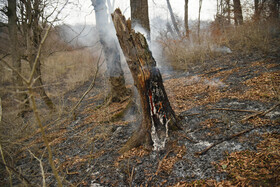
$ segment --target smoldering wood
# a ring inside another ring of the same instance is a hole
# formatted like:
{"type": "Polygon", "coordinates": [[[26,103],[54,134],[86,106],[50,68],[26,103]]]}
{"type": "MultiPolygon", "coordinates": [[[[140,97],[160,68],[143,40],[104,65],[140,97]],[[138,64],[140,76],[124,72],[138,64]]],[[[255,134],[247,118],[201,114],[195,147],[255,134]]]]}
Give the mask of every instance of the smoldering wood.
{"type": "Polygon", "coordinates": [[[154,144],[154,149],[163,149],[168,137],[168,131],[178,129],[177,120],[174,112],[171,106],[166,93],[160,71],[156,66],[156,62],[152,55],[145,38],[141,33],[136,33],[131,27],[131,21],[126,19],[118,8],[112,15],[113,20],[116,30],[120,45],[126,58],[127,63],[131,72],[135,85],[140,96],[140,100],[143,114],[141,124],[138,130],[134,133],[120,152],[124,152],[134,147],[143,145],[147,148],[151,148],[151,145],[154,144]]]}
{"type": "Polygon", "coordinates": [[[92,0],[92,4],[95,10],[96,22],[100,42],[103,48],[104,54],[106,60],[107,66],[107,71],[109,76],[110,88],[110,101],[114,102],[118,102],[130,94],[130,90],[125,87],[125,82],[124,73],[122,69],[121,64],[120,52],[117,43],[117,39],[112,36],[116,36],[112,33],[111,33],[114,29],[113,25],[108,22],[109,18],[105,1],[101,0],[92,0]]]}

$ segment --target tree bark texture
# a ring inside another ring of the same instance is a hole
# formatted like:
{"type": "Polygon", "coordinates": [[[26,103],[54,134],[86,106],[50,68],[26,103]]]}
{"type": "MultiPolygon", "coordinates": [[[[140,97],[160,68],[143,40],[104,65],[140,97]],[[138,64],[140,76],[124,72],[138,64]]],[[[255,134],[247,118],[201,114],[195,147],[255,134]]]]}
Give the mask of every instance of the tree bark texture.
{"type": "Polygon", "coordinates": [[[185,0],[185,14],[184,21],[185,27],[186,37],[189,38],[189,31],[188,16],[188,4],[189,0],[185,0]]]}
{"type": "Polygon", "coordinates": [[[236,26],[241,25],[243,24],[243,20],[242,9],[241,5],[240,0],[233,0],[234,6],[234,16],[235,24],[236,26]]]}
{"type": "Polygon", "coordinates": [[[92,5],[94,6],[96,19],[96,23],[101,44],[102,44],[105,57],[107,65],[107,71],[109,75],[111,102],[118,102],[122,100],[126,96],[131,93],[129,91],[125,86],[125,80],[123,71],[121,66],[120,53],[117,43],[117,39],[115,35],[113,24],[108,22],[109,16],[107,12],[107,8],[104,0],[92,0],[92,5]]]}
{"type": "Polygon", "coordinates": [[[150,28],[149,17],[148,4],[148,0],[130,0],[131,13],[132,27],[134,27],[138,24],[140,24],[147,32],[147,39],[150,40],[150,28]]]}
{"type": "Polygon", "coordinates": [[[148,147],[153,144],[154,151],[163,149],[168,138],[168,131],[171,129],[178,129],[176,117],[174,112],[170,105],[167,95],[165,91],[161,75],[159,70],[156,66],[156,62],[153,57],[145,38],[142,34],[136,32],[132,29],[130,20],[126,21],[120,10],[118,8],[112,15],[113,21],[116,29],[119,42],[125,56],[134,81],[134,83],[139,93],[143,115],[142,122],[139,128],[128,141],[121,151],[123,152],[140,145],[144,145],[148,147]]]}
{"type": "Polygon", "coordinates": [[[173,10],[172,8],[169,0],[165,0],[167,1],[167,5],[170,15],[172,23],[176,32],[179,37],[181,36],[177,23],[174,15],[173,10]]]}
{"type": "MultiPolygon", "coordinates": [[[[8,10],[7,14],[8,18],[8,28],[9,32],[10,48],[12,59],[12,64],[15,69],[19,72],[21,72],[21,55],[19,52],[18,36],[17,17],[16,13],[17,9],[16,7],[17,5],[15,0],[11,0],[13,1],[8,1],[8,10]]],[[[17,93],[19,92],[21,87],[23,87],[23,82],[19,75],[14,72],[13,73],[12,78],[13,84],[15,87],[16,99],[21,103],[17,106],[20,110],[20,115],[23,115],[25,111],[29,108],[29,105],[27,101],[27,94],[23,93],[17,93]]]]}

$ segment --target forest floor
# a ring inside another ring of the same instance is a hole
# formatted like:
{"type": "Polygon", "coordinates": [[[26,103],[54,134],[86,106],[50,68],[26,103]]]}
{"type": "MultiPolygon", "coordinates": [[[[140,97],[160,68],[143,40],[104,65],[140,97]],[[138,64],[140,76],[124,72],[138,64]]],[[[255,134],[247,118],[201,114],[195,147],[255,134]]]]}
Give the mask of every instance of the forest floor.
{"type": "MultiPolygon", "coordinates": [[[[45,128],[54,153],[54,160],[65,185],[90,186],[184,186],[198,184],[205,184],[211,186],[219,184],[223,186],[231,185],[276,186],[280,185],[279,177],[280,173],[280,108],[279,104],[280,96],[280,51],[278,47],[265,55],[261,54],[244,55],[235,53],[224,55],[213,60],[194,65],[189,71],[173,72],[162,70],[165,88],[172,106],[181,121],[182,130],[170,133],[170,139],[165,151],[158,152],[148,151],[141,147],[133,149],[121,155],[118,152],[131,135],[137,129],[139,122],[139,115],[136,108],[132,109],[134,99],[128,98],[121,103],[115,103],[108,105],[102,105],[105,97],[101,83],[97,83],[96,87],[88,94],[82,103],[74,119],[67,115],[58,121],[49,121],[45,128]]],[[[26,146],[17,152],[18,161],[16,167],[31,183],[40,184],[42,180],[40,165],[39,161],[32,157],[27,150],[31,150],[33,154],[42,159],[47,184],[56,185],[47,160],[47,154],[39,131],[19,141],[26,146]]],[[[66,101],[73,105],[90,85],[89,81],[74,91],[65,95],[66,101]]]]}

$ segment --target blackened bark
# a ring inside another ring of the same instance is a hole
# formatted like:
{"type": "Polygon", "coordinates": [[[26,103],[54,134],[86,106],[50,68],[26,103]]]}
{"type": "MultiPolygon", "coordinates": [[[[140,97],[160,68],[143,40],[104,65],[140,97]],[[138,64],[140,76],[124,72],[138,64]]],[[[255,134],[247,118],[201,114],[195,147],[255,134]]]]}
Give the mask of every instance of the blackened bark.
{"type": "Polygon", "coordinates": [[[148,0],[130,0],[131,14],[132,27],[135,27],[136,24],[140,24],[147,32],[147,39],[150,40],[150,30],[149,17],[148,4],[148,0]]]}
{"type": "Polygon", "coordinates": [[[235,24],[236,26],[241,25],[243,24],[243,20],[242,9],[241,5],[240,0],[233,0],[234,6],[234,16],[235,24]]]}
{"type": "Polygon", "coordinates": [[[119,49],[117,45],[117,40],[114,33],[110,33],[115,30],[114,29],[113,24],[108,22],[109,18],[105,1],[101,0],[92,0],[92,5],[94,6],[96,19],[96,23],[99,35],[100,41],[103,47],[104,52],[107,65],[107,71],[109,75],[110,86],[111,92],[110,94],[112,103],[113,102],[117,102],[121,101],[124,97],[131,93],[130,92],[125,86],[125,80],[123,71],[121,66],[120,53],[119,49]]]}
{"type": "Polygon", "coordinates": [[[132,29],[130,20],[126,21],[120,10],[118,8],[112,15],[120,45],[122,49],[133,77],[135,85],[139,93],[143,115],[142,122],[139,128],[128,141],[121,151],[123,152],[140,145],[144,145],[148,147],[153,144],[155,150],[163,149],[168,137],[168,130],[174,129],[172,130],[178,129],[176,117],[174,112],[170,105],[167,95],[164,88],[162,78],[159,70],[156,66],[156,62],[153,57],[145,38],[142,34],[136,32],[132,29]]]}

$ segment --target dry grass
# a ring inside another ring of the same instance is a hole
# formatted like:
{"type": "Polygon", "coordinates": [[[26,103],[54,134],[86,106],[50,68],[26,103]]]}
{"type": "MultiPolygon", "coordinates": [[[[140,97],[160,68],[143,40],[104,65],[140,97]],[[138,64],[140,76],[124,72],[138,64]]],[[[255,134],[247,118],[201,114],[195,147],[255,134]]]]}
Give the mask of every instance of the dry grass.
{"type": "MultiPolygon", "coordinates": [[[[90,80],[90,79],[95,71],[96,67],[97,57],[93,56],[91,51],[84,49],[85,50],[80,50],[68,52],[61,52],[57,53],[50,57],[45,59],[43,63],[42,69],[43,75],[43,79],[47,85],[52,85],[59,84],[60,90],[56,90],[60,92],[59,96],[60,95],[75,88],[78,85],[82,84],[86,81],[90,80]]],[[[58,93],[51,93],[55,95],[58,93]]]]}
{"type": "Polygon", "coordinates": [[[158,39],[158,42],[162,45],[163,49],[163,53],[166,57],[172,68],[182,70],[188,70],[192,66],[200,65],[212,59],[225,54],[216,48],[225,46],[231,49],[233,53],[243,54],[260,53],[265,54],[275,49],[272,48],[279,46],[279,36],[280,30],[279,23],[266,22],[266,23],[245,22],[242,26],[236,27],[231,26],[223,29],[219,28],[212,28],[213,24],[210,29],[201,31],[200,38],[198,38],[196,33],[190,33],[190,39],[184,38],[180,38],[174,39],[166,34],[163,33],[158,39]]]}

